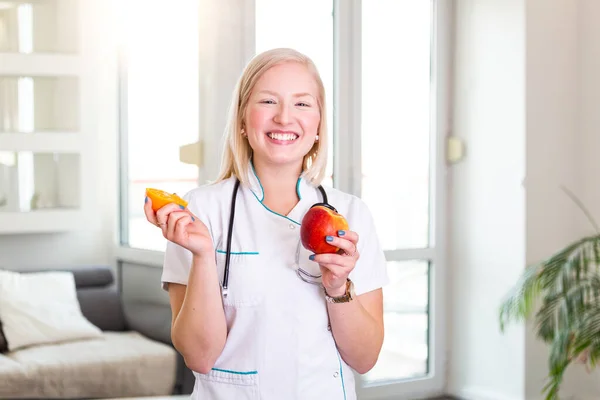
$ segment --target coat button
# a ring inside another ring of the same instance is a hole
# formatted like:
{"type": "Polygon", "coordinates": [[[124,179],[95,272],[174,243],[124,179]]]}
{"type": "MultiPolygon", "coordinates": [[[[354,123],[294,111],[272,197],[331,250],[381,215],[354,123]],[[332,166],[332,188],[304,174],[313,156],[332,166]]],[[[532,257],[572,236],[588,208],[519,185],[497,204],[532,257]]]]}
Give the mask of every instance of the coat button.
{"type": "Polygon", "coordinates": [[[295,225],[291,223],[289,224],[289,228],[293,230],[294,228],[295,230],[295,225]]]}
{"type": "Polygon", "coordinates": [[[339,371],[338,373],[337,371],[333,373],[333,377],[336,378],[339,376],[339,371]]]}

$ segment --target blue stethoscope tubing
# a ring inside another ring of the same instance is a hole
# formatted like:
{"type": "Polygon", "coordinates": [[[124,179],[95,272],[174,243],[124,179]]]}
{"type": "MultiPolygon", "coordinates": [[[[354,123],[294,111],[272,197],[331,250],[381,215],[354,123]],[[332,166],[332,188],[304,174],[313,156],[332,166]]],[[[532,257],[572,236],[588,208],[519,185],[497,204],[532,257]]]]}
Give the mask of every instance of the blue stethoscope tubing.
{"type": "MultiPolygon", "coordinates": [[[[232,195],[231,205],[228,229],[226,250],[225,261],[225,266],[223,275],[222,292],[223,297],[227,297],[228,291],[229,265],[230,265],[231,248],[232,236],[235,213],[236,205],[237,193],[239,188],[240,182],[237,178],[236,180],[232,195]]],[[[323,202],[314,204],[311,208],[318,205],[323,205],[333,209],[333,207],[328,204],[328,200],[327,195],[324,188],[320,184],[318,188],[321,193],[323,202]]]]}

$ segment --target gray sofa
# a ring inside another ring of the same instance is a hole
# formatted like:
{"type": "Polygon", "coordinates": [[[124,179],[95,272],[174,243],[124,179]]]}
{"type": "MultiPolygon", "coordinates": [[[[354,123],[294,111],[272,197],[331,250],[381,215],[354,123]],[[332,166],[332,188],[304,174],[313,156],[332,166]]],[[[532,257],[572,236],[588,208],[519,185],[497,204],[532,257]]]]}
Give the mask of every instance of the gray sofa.
{"type": "MultiPolygon", "coordinates": [[[[68,268],[55,268],[73,272],[75,280],[78,298],[83,315],[92,323],[103,331],[103,337],[99,339],[80,340],[73,342],[37,346],[11,352],[0,353],[0,399],[30,398],[107,398],[145,396],[192,393],[194,377],[172,345],[170,339],[171,312],[168,306],[141,302],[123,302],[112,268],[105,266],[80,266],[68,268]]],[[[17,271],[26,273],[37,270],[21,267],[17,271]]]]}

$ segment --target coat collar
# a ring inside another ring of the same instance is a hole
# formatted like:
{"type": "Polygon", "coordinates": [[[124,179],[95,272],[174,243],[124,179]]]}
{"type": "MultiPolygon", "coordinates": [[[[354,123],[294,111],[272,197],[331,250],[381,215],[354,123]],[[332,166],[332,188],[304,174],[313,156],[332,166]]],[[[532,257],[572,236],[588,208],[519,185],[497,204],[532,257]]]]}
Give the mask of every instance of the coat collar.
{"type": "MultiPolygon", "coordinates": [[[[250,160],[249,163],[248,174],[247,179],[248,177],[249,188],[261,203],[264,201],[264,189],[261,183],[259,178],[256,173],[252,160],[250,160]]],[[[300,176],[297,181],[296,186],[296,190],[298,197],[301,201],[306,197],[311,197],[311,194],[314,194],[316,188],[309,183],[304,177],[300,176]]]]}
{"type": "MultiPolygon", "coordinates": [[[[317,188],[307,181],[304,177],[300,176],[297,181],[296,186],[296,190],[299,200],[298,205],[284,218],[289,219],[298,224],[304,214],[313,203],[320,202],[320,194],[317,188]]],[[[250,159],[248,170],[248,177],[249,189],[260,203],[263,204],[264,198],[264,189],[257,175],[252,161],[250,159]]]]}

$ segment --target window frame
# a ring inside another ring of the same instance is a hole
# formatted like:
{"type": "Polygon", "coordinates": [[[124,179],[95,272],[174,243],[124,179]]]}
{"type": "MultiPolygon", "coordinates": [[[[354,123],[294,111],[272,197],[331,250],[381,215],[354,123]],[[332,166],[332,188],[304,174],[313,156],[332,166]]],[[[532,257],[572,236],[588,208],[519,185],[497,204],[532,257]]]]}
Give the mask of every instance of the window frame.
{"type": "MultiPolygon", "coordinates": [[[[431,56],[431,89],[432,107],[430,115],[430,233],[428,248],[386,250],[385,255],[387,261],[403,261],[416,260],[429,262],[429,291],[428,314],[429,321],[428,374],[422,377],[363,384],[357,375],[357,393],[361,399],[389,399],[401,396],[430,396],[442,393],[446,383],[447,338],[445,334],[446,296],[446,221],[447,217],[446,140],[449,131],[452,13],[453,1],[441,0],[430,0],[433,6],[431,56]]],[[[334,82],[334,175],[338,178],[335,185],[342,190],[360,197],[361,191],[361,53],[362,34],[361,25],[361,0],[334,0],[334,35],[335,41],[334,82]]]]}
{"type": "MultiPolygon", "coordinates": [[[[446,246],[447,202],[446,139],[450,129],[451,61],[452,17],[453,0],[422,0],[434,3],[432,45],[431,92],[433,101],[431,110],[430,217],[430,246],[422,249],[400,249],[385,251],[386,260],[391,261],[421,260],[430,262],[429,279],[429,374],[423,377],[389,382],[379,382],[363,385],[357,375],[357,392],[361,399],[381,399],[412,395],[430,396],[442,393],[446,383],[447,338],[445,334],[446,330],[446,246]]],[[[334,186],[346,192],[357,195],[361,194],[361,31],[361,0],[333,0],[334,53],[333,134],[333,159],[334,186]]],[[[119,187],[119,217],[117,241],[114,255],[119,262],[129,262],[162,268],[164,252],[128,247],[128,178],[127,95],[127,60],[123,51],[119,55],[119,187]]],[[[255,0],[246,0],[241,12],[239,48],[231,50],[242,60],[249,60],[254,53],[254,16],[255,0]]],[[[223,130],[216,126],[214,131],[220,135],[223,130]]]]}
{"type": "Polygon", "coordinates": [[[126,262],[147,265],[151,267],[162,268],[162,264],[164,259],[164,252],[130,247],[129,242],[129,172],[128,164],[129,160],[128,129],[128,82],[127,53],[125,48],[120,47],[117,56],[118,79],[117,83],[118,89],[118,97],[117,101],[118,109],[118,169],[118,183],[119,187],[118,200],[118,213],[119,217],[117,225],[118,230],[115,236],[116,244],[113,255],[119,265],[126,262]]]}
{"type": "Polygon", "coordinates": [[[119,209],[118,232],[117,239],[119,248],[129,248],[129,206],[128,202],[129,196],[129,170],[128,163],[129,159],[128,130],[128,74],[126,50],[121,47],[118,52],[118,59],[117,63],[118,73],[118,127],[119,131],[118,146],[118,163],[119,173],[118,180],[119,188],[118,203],[119,209]]]}

